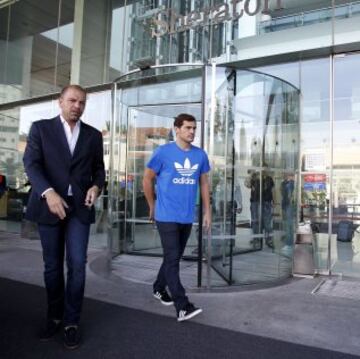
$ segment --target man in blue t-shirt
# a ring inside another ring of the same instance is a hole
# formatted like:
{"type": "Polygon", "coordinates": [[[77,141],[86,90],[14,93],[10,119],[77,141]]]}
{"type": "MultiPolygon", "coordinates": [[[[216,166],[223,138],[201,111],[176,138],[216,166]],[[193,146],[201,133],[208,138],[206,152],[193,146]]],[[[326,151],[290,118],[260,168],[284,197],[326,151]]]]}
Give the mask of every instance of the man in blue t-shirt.
{"type": "Polygon", "coordinates": [[[162,304],[167,305],[174,304],[177,312],[177,321],[183,321],[189,319],[203,311],[190,303],[180,280],[179,271],[179,263],[190,235],[195,215],[195,207],[196,197],[199,181],[204,211],[203,225],[208,232],[211,222],[209,186],[207,173],[210,169],[209,161],[206,153],[201,149],[191,144],[195,138],[196,120],[191,114],[180,114],[175,119],[174,124],[176,135],[176,141],[158,147],[154,152],[145,170],[143,182],[144,193],[148,203],[150,212],[150,220],[155,220],[160,236],[163,249],[163,261],[156,280],[153,286],[154,297],[160,300],[162,304]],[[155,202],[154,183],[156,177],[156,198],[155,202]],[[166,286],[170,290],[171,298],[167,292],[166,286]]]}

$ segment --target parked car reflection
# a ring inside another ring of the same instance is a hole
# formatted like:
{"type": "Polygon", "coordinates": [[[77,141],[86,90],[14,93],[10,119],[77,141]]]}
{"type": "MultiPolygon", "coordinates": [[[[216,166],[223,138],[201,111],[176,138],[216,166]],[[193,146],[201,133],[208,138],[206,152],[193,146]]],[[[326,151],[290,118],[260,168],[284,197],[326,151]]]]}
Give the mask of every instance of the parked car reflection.
{"type": "Polygon", "coordinates": [[[22,221],[26,208],[29,196],[31,190],[31,186],[28,181],[23,187],[17,188],[8,187],[7,196],[7,219],[9,220],[22,221]]]}

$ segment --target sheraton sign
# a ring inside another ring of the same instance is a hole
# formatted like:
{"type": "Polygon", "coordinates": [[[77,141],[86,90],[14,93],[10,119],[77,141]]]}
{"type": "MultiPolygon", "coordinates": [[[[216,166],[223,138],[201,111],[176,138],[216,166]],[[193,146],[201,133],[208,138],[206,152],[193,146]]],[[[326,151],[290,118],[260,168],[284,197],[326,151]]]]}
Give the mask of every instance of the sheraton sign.
{"type": "MultiPolygon", "coordinates": [[[[180,15],[170,8],[158,11],[150,20],[151,37],[160,37],[169,34],[173,34],[195,28],[200,26],[215,25],[230,20],[235,21],[245,16],[254,16],[261,13],[265,14],[269,13],[270,9],[269,4],[270,0],[231,0],[227,3],[219,4],[215,6],[202,9],[199,11],[192,11],[185,15],[180,15]]],[[[275,9],[282,9],[282,0],[276,0],[276,5],[275,9]]]]}

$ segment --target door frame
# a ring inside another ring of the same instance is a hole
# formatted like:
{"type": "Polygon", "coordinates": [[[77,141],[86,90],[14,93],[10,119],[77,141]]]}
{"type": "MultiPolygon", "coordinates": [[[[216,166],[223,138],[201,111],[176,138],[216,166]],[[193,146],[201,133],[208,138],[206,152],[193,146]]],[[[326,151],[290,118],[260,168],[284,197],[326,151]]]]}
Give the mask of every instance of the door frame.
{"type": "MultiPolygon", "coordinates": [[[[118,118],[118,110],[117,97],[119,89],[121,89],[121,82],[128,85],[135,82],[135,87],[141,85],[145,79],[148,83],[155,82],[156,76],[155,72],[160,69],[175,67],[186,68],[187,66],[191,70],[200,69],[201,73],[201,91],[200,102],[165,103],[153,104],[146,104],[135,106],[128,106],[127,113],[130,108],[153,106],[190,104],[199,104],[201,113],[200,124],[201,124],[200,147],[204,148],[205,113],[206,79],[206,71],[207,65],[196,63],[179,63],[175,64],[168,64],[151,66],[145,69],[136,69],[120,76],[113,81],[112,90],[112,119],[110,129],[111,134],[110,137],[110,171],[109,176],[112,180],[114,173],[114,167],[113,151],[115,128],[115,123],[118,118]],[[136,78],[126,80],[126,78],[138,74],[143,75],[136,78]],[[154,73],[146,77],[146,71],[154,73]]],[[[197,272],[197,286],[202,287],[202,260],[203,256],[202,209],[202,201],[200,196],[199,210],[198,217],[199,228],[197,236],[198,241],[197,272]]],[[[110,227],[108,232],[109,234],[109,246],[112,250],[114,240],[120,241],[120,238],[113,238],[112,227],[112,199],[109,197],[109,207],[108,222],[110,227]]],[[[109,194],[114,194],[113,181],[109,180],[109,194]]],[[[126,144],[125,163],[127,162],[128,150],[128,137],[126,137],[126,144]]],[[[126,219],[123,224],[118,224],[124,226],[124,234],[126,237],[126,219]]],[[[123,248],[116,254],[112,253],[112,257],[122,253],[123,248]]],[[[127,169],[125,164],[125,177],[127,173],[127,169]]],[[[146,256],[146,254],[139,254],[136,254],[146,256]]],[[[172,72],[170,76],[175,75],[172,72]]],[[[128,115],[126,121],[128,121],[128,115]]],[[[122,121],[120,123],[126,123],[122,121]]]]}

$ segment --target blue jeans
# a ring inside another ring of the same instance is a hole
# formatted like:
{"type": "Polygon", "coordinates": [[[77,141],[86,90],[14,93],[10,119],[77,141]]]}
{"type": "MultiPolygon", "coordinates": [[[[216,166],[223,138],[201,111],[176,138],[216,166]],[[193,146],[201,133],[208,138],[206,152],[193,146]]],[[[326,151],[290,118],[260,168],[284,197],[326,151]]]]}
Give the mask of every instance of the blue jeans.
{"type": "Polygon", "coordinates": [[[192,224],[184,224],[172,222],[156,222],[160,237],[163,249],[163,262],[159,270],[157,278],[153,286],[154,291],[161,291],[168,287],[177,312],[184,308],[189,301],[185,294],[185,290],[180,281],[179,270],[180,261],[186,246],[186,244],[191,232],[192,224]]]}
{"type": "Polygon", "coordinates": [[[262,204],[262,213],[263,227],[265,231],[265,234],[268,235],[272,233],[273,231],[273,227],[272,218],[273,220],[272,209],[273,209],[272,202],[268,201],[264,201],[262,204]]]}
{"type": "Polygon", "coordinates": [[[266,235],[273,233],[272,222],[272,204],[270,201],[266,201],[262,202],[262,224],[259,220],[260,214],[260,203],[255,201],[250,203],[251,219],[251,226],[254,234],[258,234],[262,232],[262,229],[264,229],[266,235]]]}
{"type": "Polygon", "coordinates": [[[253,232],[253,234],[257,234],[260,232],[259,223],[259,202],[250,202],[251,223],[251,227],[253,232]]]}
{"type": "Polygon", "coordinates": [[[75,216],[70,213],[64,220],[55,225],[38,224],[43,254],[43,258],[45,266],[44,275],[45,283],[47,294],[48,312],[47,313],[48,319],[62,319],[64,322],[64,326],[71,325],[77,325],[79,322],[84,293],[88,242],[90,225],[81,223],[75,216]],[[66,249],[67,278],[65,290],[64,265],[64,259],[65,247],[66,249]]]}
{"type": "Polygon", "coordinates": [[[285,241],[286,245],[291,246],[293,246],[294,240],[294,223],[295,219],[294,217],[295,213],[295,209],[293,205],[289,204],[289,205],[285,206],[282,208],[283,212],[283,220],[285,232],[285,241]]]}

